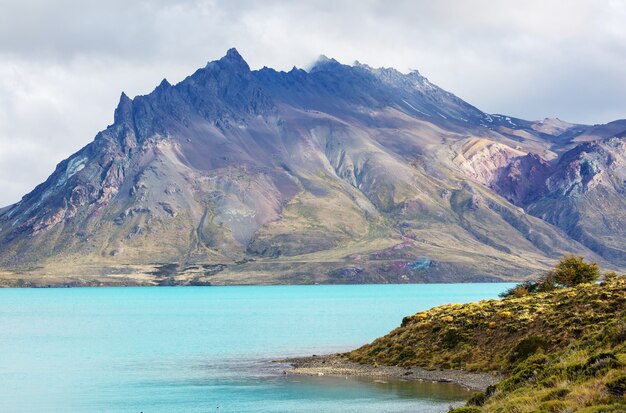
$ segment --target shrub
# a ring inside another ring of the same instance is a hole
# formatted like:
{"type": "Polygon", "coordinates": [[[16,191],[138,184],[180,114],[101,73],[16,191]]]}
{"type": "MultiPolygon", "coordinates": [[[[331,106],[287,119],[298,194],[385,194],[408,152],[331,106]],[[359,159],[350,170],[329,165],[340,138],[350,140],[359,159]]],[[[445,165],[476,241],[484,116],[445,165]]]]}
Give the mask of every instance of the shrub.
{"type": "Polygon", "coordinates": [[[584,363],[578,363],[570,365],[566,368],[566,372],[568,379],[573,381],[583,379],[585,380],[590,378],[595,377],[609,369],[621,367],[621,364],[614,354],[610,353],[601,353],[592,356],[584,363]]]}
{"type": "Polygon", "coordinates": [[[600,277],[600,269],[597,263],[594,262],[590,263],[584,263],[584,257],[580,256],[569,255],[562,258],[555,268],[548,274],[547,279],[553,279],[555,284],[565,287],[575,286],[583,283],[587,283],[595,281],[600,277]]]}
{"type": "Polygon", "coordinates": [[[538,292],[548,291],[554,288],[550,285],[550,286],[544,282],[544,279],[537,281],[527,281],[523,282],[508,290],[507,290],[499,295],[502,298],[510,298],[521,297],[530,294],[538,292]]]}
{"type": "Polygon", "coordinates": [[[542,401],[547,401],[563,399],[566,396],[571,392],[569,389],[563,388],[559,388],[561,389],[556,389],[552,390],[545,395],[542,399],[542,401]]]}
{"type": "Polygon", "coordinates": [[[555,413],[560,413],[565,411],[568,409],[568,405],[561,401],[557,400],[554,400],[550,401],[544,402],[540,405],[540,409],[544,411],[555,413]]]}
{"type": "Polygon", "coordinates": [[[607,369],[616,368],[621,367],[621,364],[617,358],[613,353],[600,353],[589,358],[586,363],[586,367],[588,374],[594,376],[603,371],[607,369]]]}
{"type": "Polygon", "coordinates": [[[626,375],[622,375],[607,383],[605,387],[608,393],[614,396],[623,397],[626,393],[626,375]]]}
{"type": "Polygon", "coordinates": [[[576,411],[576,413],[624,413],[624,405],[600,405],[598,406],[593,406],[581,409],[576,411]]]}
{"type": "Polygon", "coordinates": [[[449,410],[449,413],[480,413],[481,411],[480,409],[473,407],[462,407],[458,408],[449,410]]]}
{"type": "Polygon", "coordinates": [[[543,373],[548,362],[548,358],[542,354],[537,354],[529,357],[515,366],[510,376],[496,385],[497,388],[505,392],[511,391],[529,381],[535,381],[536,378],[543,373]]]}
{"type": "Polygon", "coordinates": [[[462,333],[455,329],[450,329],[445,332],[442,337],[441,341],[444,348],[451,349],[456,348],[458,344],[462,343],[464,341],[464,337],[462,333]]]}
{"type": "Polygon", "coordinates": [[[538,283],[533,281],[526,281],[519,284],[514,287],[503,292],[498,295],[502,298],[514,298],[521,297],[527,295],[536,291],[538,283]]]}
{"type": "Polygon", "coordinates": [[[547,342],[544,338],[537,336],[530,336],[519,341],[517,345],[514,347],[509,356],[509,361],[513,363],[517,361],[523,360],[536,353],[540,349],[545,349],[549,346],[547,342]]]}
{"type": "Polygon", "coordinates": [[[626,321],[623,321],[612,325],[605,329],[606,332],[603,335],[606,341],[612,345],[617,345],[626,342],[626,321]]]}
{"type": "MultiPolygon", "coordinates": [[[[555,268],[544,275],[537,281],[525,281],[498,295],[502,298],[512,298],[519,297],[538,292],[546,292],[551,291],[558,287],[571,287],[579,284],[592,282],[597,280],[600,275],[600,269],[597,263],[585,263],[582,256],[567,255],[562,258],[555,268]]],[[[609,281],[615,278],[609,272],[604,277],[609,281]]]]}
{"type": "Polygon", "coordinates": [[[478,393],[473,394],[468,401],[467,404],[471,406],[483,406],[488,397],[487,396],[486,394],[482,392],[478,392],[478,393]]]}
{"type": "Polygon", "coordinates": [[[616,272],[612,271],[607,271],[609,272],[605,272],[603,276],[603,281],[604,283],[611,282],[617,279],[619,276],[616,272]]]}

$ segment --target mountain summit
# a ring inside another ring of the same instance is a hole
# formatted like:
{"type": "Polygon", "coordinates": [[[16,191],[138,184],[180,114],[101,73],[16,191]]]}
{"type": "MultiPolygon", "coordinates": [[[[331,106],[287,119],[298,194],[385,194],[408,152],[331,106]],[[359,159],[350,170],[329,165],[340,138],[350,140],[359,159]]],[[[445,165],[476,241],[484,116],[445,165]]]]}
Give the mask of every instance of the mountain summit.
{"type": "Polygon", "coordinates": [[[435,85],[416,71],[404,74],[389,68],[374,68],[359,63],[349,66],[325,57],[307,71],[252,70],[234,48],[222,58],[211,62],[174,86],[164,79],[150,94],[132,99],[122,93],[112,125],[96,135],[94,141],[59,164],[51,176],[16,204],[0,210],[0,274],[5,285],[83,284],[228,284],[420,282],[509,280],[524,278],[544,269],[564,253],[577,253],[623,269],[626,262],[626,120],[588,127],[551,119],[535,122],[485,113],[435,85]]]}

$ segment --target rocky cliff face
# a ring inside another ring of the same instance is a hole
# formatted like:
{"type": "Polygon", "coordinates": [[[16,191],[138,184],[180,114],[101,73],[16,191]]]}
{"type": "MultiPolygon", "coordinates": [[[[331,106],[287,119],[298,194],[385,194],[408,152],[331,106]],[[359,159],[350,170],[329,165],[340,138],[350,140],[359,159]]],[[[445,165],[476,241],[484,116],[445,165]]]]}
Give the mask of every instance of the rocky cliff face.
{"type": "Polygon", "coordinates": [[[348,66],[324,57],[309,71],[279,72],[266,68],[253,72],[234,48],[221,59],[210,63],[175,86],[164,80],[152,93],[132,99],[122,94],[112,125],[98,134],[93,142],[59,164],[52,175],[15,205],[0,210],[0,266],[6,271],[5,284],[53,283],[302,283],[409,282],[491,280],[529,276],[568,251],[624,265],[624,151],[624,140],[612,129],[544,121],[540,124],[503,116],[486,114],[436,86],[416,72],[405,75],[391,69],[376,69],[360,64],[348,66]]]}
{"type": "Polygon", "coordinates": [[[572,237],[612,262],[620,266],[626,266],[626,143],[623,138],[613,138],[583,143],[564,153],[552,169],[551,173],[544,182],[545,187],[544,196],[536,197],[526,204],[526,208],[530,213],[564,229],[572,237]]]}

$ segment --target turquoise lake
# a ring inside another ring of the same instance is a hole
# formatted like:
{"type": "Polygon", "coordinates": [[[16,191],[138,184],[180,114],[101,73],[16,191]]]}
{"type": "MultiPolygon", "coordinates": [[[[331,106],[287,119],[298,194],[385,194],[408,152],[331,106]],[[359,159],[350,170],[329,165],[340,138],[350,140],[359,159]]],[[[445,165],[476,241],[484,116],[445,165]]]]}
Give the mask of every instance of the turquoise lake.
{"type": "Polygon", "coordinates": [[[368,342],[398,326],[404,316],[445,303],[460,303],[495,297],[511,284],[431,284],[425,285],[290,286],[262,287],[175,287],[38,289],[0,289],[0,411],[5,412],[357,412],[446,412],[451,404],[462,402],[468,393],[456,385],[283,375],[284,365],[272,363],[271,359],[350,350],[368,342]]]}

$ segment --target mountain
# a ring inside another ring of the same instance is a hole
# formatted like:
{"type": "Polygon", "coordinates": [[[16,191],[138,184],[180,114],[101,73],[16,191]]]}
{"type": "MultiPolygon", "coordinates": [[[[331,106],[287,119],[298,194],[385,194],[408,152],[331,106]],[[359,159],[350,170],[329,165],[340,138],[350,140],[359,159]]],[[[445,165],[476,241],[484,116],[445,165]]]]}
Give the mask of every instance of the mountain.
{"type": "Polygon", "coordinates": [[[201,284],[350,283],[488,281],[526,278],[543,270],[565,253],[576,253],[615,267],[626,267],[626,142],[626,120],[595,126],[572,124],[555,119],[533,122],[500,115],[487,114],[437,86],[415,71],[405,74],[386,68],[376,69],[357,62],[350,66],[322,56],[311,69],[280,72],[267,68],[253,71],[234,48],[221,59],[210,63],[174,86],[164,79],[150,94],[132,99],[122,93],[113,122],[89,144],[59,164],[50,177],[15,204],[0,210],[0,276],[4,285],[201,284]]]}

